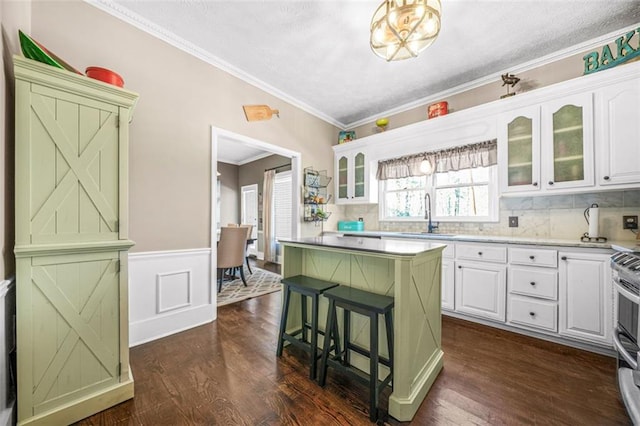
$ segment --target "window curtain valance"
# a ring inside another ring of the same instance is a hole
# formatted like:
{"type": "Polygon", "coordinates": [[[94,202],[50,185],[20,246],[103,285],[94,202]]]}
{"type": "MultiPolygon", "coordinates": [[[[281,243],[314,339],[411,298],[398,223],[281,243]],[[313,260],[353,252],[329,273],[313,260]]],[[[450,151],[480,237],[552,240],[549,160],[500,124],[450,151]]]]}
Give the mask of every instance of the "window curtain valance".
{"type": "Polygon", "coordinates": [[[457,171],[470,168],[483,167],[497,164],[497,139],[430,152],[415,154],[378,162],[377,179],[382,180],[402,178],[406,177],[427,175],[437,172],[457,171]]]}

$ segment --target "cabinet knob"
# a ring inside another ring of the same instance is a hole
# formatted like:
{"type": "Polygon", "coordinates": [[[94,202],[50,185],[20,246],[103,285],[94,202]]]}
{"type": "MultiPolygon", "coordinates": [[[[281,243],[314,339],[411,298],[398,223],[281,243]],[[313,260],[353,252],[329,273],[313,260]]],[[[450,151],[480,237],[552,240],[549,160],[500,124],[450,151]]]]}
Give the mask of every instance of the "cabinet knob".
{"type": "Polygon", "coordinates": [[[459,267],[457,268],[462,269],[462,266],[460,265],[457,266],[459,267]]]}
{"type": "Polygon", "coordinates": [[[529,257],[532,261],[533,259],[534,261],[535,257],[534,255],[530,255],[529,257]]]}
{"type": "Polygon", "coordinates": [[[478,255],[482,256],[480,255],[484,254],[480,251],[478,253],[478,255]]]}
{"type": "Polygon", "coordinates": [[[538,186],[538,182],[533,182],[532,185],[534,186],[538,186]]]}
{"type": "Polygon", "coordinates": [[[549,185],[553,185],[555,183],[553,181],[549,181],[548,183],[549,185]]]}
{"type": "Polygon", "coordinates": [[[611,178],[608,176],[604,176],[603,178],[604,180],[608,180],[611,178]]]}
{"type": "Polygon", "coordinates": [[[535,312],[529,312],[529,314],[531,317],[535,317],[535,312]]]}
{"type": "Polygon", "coordinates": [[[561,259],[561,260],[566,261],[567,259],[567,257],[566,256],[562,256],[561,259]]]}
{"type": "Polygon", "coordinates": [[[537,284],[534,282],[530,282],[531,287],[532,286],[535,286],[537,284]]]}

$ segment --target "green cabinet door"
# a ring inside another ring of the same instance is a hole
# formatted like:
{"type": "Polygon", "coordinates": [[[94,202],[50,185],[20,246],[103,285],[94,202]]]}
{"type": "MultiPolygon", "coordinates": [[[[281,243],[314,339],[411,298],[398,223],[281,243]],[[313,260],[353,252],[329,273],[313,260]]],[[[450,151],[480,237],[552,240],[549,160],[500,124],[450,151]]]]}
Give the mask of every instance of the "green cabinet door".
{"type": "Polygon", "coordinates": [[[118,204],[119,110],[117,106],[78,98],[63,91],[32,84],[30,91],[29,131],[31,136],[28,142],[28,157],[21,159],[31,164],[28,191],[30,195],[29,208],[31,243],[70,242],[105,240],[114,240],[118,238],[118,204]]]}
{"type": "Polygon", "coordinates": [[[24,358],[21,352],[19,365],[20,391],[19,396],[20,408],[31,407],[31,414],[37,415],[96,391],[112,386],[119,382],[120,354],[119,299],[120,269],[118,252],[108,252],[54,256],[44,256],[19,259],[18,264],[22,277],[29,276],[30,280],[21,280],[17,290],[17,297],[21,302],[30,301],[29,305],[18,304],[17,318],[22,350],[30,348],[33,355],[24,358]]]}

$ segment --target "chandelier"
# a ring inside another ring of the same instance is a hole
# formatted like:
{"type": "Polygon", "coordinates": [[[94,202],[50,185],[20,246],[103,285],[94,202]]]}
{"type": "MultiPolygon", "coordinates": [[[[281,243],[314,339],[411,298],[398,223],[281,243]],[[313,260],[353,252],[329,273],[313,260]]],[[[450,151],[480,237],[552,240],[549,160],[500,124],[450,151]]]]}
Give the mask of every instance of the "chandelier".
{"type": "Polygon", "coordinates": [[[375,54],[389,61],[407,59],[416,56],[434,42],[439,33],[441,24],[441,5],[440,0],[385,0],[377,9],[372,19],[371,28],[370,45],[375,54]]]}

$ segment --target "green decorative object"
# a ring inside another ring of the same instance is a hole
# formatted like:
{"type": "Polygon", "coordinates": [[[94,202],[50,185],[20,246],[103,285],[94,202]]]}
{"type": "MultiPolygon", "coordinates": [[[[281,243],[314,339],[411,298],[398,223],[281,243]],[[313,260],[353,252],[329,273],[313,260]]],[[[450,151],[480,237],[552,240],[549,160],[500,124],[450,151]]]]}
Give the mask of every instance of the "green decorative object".
{"type": "Polygon", "coordinates": [[[22,51],[25,57],[52,66],[82,75],[82,73],[45,48],[45,47],[21,31],[19,29],[19,37],[22,51]]]}
{"type": "Polygon", "coordinates": [[[584,63],[584,75],[614,67],[620,64],[640,57],[640,27],[639,29],[630,31],[615,40],[615,52],[612,51],[608,44],[603,46],[600,52],[596,51],[589,53],[583,57],[584,63]],[[638,34],[638,45],[634,48],[630,43],[635,34],[638,34]]]}

